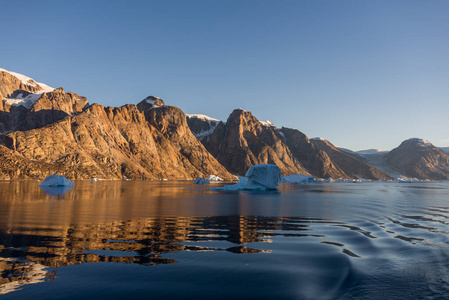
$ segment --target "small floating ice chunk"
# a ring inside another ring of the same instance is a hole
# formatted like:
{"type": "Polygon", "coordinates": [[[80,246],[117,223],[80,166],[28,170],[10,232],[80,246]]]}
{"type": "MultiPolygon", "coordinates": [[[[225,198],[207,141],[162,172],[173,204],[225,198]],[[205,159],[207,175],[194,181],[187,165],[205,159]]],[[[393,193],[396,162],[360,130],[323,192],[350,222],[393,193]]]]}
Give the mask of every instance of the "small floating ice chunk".
{"type": "Polygon", "coordinates": [[[92,181],[99,181],[101,179],[97,178],[95,178],[95,177],[90,180],[92,181]]]}
{"type": "Polygon", "coordinates": [[[74,186],[74,183],[63,176],[58,176],[56,173],[52,175],[47,177],[39,186],[42,187],[59,187],[63,186],[70,187],[74,186]]]}
{"type": "Polygon", "coordinates": [[[204,180],[211,181],[223,181],[223,179],[216,175],[210,175],[204,180]]]}
{"type": "Polygon", "coordinates": [[[316,181],[313,176],[308,175],[294,174],[296,175],[291,175],[282,177],[281,181],[283,182],[287,182],[293,184],[306,184],[314,182],[316,182],[316,181]]]}
{"type": "Polygon", "coordinates": [[[277,165],[263,164],[251,166],[247,172],[245,177],[239,177],[239,183],[232,185],[227,185],[222,188],[214,188],[214,190],[226,190],[230,191],[245,190],[273,190],[278,189],[279,184],[281,179],[281,173],[280,169],[277,165]]]}
{"type": "Polygon", "coordinates": [[[210,183],[202,178],[198,177],[194,180],[194,184],[201,184],[199,185],[206,184],[210,184],[210,183]]]}

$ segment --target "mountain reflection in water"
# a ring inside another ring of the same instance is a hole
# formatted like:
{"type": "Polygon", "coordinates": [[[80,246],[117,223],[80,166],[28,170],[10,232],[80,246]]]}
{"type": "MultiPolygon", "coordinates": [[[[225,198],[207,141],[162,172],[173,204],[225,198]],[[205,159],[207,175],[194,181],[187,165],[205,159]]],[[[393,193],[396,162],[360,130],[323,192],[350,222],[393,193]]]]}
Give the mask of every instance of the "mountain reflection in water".
{"type": "Polygon", "coordinates": [[[279,193],[220,193],[185,182],[77,182],[74,188],[65,194],[49,195],[37,187],[36,182],[9,182],[0,184],[4,196],[0,201],[0,293],[3,297],[64,298],[147,298],[150,294],[156,298],[190,299],[225,298],[247,299],[386,298],[404,299],[429,297],[444,298],[448,296],[449,265],[448,236],[449,209],[446,204],[449,187],[447,183],[405,186],[390,183],[311,185],[303,187],[282,185],[279,193]]]}

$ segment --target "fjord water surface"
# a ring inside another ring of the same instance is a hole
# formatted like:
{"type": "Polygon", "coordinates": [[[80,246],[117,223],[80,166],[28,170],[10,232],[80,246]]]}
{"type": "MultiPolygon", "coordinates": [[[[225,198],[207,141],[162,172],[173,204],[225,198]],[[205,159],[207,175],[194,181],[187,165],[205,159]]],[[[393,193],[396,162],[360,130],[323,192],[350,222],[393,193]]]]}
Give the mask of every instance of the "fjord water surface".
{"type": "Polygon", "coordinates": [[[0,182],[0,299],[267,299],[444,299],[449,297],[449,248],[448,233],[449,211],[449,182],[400,184],[391,182],[347,183],[298,185],[282,184],[279,191],[265,192],[219,192],[210,190],[210,186],[197,186],[191,182],[107,181],[93,182],[77,181],[74,188],[66,190],[43,190],[33,181],[0,182]]]}

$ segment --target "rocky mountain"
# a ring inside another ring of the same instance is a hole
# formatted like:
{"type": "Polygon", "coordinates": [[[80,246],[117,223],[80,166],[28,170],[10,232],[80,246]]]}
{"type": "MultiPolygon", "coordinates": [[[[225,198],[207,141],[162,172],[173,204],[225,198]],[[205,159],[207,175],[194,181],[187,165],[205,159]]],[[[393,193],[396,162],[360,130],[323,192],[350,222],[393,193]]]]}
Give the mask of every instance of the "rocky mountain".
{"type": "Polygon", "coordinates": [[[287,146],[293,155],[304,168],[312,175],[319,178],[324,178],[326,179],[331,178],[335,179],[340,178],[351,178],[342,169],[332,162],[328,155],[323,151],[316,148],[311,142],[305,134],[298,130],[282,127],[282,129],[278,129],[277,132],[281,137],[283,141],[287,146]]]}
{"type": "Polygon", "coordinates": [[[449,147],[440,147],[440,148],[444,153],[449,154],[449,147]]]}
{"type": "Polygon", "coordinates": [[[392,179],[392,177],[386,173],[362,160],[357,156],[353,155],[347,151],[343,151],[333,145],[333,144],[326,140],[321,138],[311,139],[312,144],[318,149],[324,151],[328,155],[332,162],[336,165],[346,174],[351,178],[360,178],[376,180],[379,179],[392,179]]]}
{"type": "Polygon", "coordinates": [[[230,115],[225,123],[221,122],[217,125],[215,129],[207,141],[203,141],[210,153],[224,166],[233,174],[244,175],[251,165],[260,164],[275,164],[280,167],[282,175],[301,174],[309,174],[301,166],[289,149],[276,132],[276,128],[268,124],[265,125],[256,119],[250,112],[240,109],[236,109],[230,115]]]}
{"type": "Polygon", "coordinates": [[[440,149],[436,147],[426,140],[416,138],[412,138],[403,142],[396,148],[387,153],[383,158],[385,165],[405,176],[420,179],[449,179],[449,156],[440,149]]]}

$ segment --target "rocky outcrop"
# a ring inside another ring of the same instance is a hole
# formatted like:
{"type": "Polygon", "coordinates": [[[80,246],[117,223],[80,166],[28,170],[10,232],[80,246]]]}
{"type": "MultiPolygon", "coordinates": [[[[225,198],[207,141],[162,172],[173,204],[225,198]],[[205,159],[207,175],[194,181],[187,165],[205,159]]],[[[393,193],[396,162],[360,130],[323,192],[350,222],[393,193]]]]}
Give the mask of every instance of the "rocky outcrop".
{"type": "Polygon", "coordinates": [[[34,102],[29,110],[24,105],[9,106],[7,111],[0,112],[0,132],[8,132],[20,130],[21,131],[39,128],[62,119],[67,116],[73,115],[81,112],[84,108],[88,106],[88,102],[86,98],[70,92],[65,92],[61,87],[51,92],[41,94],[39,99],[34,102]]]}
{"type": "Polygon", "coordinates": [[[392,177],[386,173],[372,166],[347,152],[341,150],[336,147],[328,141],[323,139],[312,139],[311,141],[314,146],[318,149],[325,152],[336,166],[337,166],[346,174],[351,178],[359,178],[375,180],[382,179],[392,179],[392,177]]]}
{"type": "Polygon", "coordinates": [[[68,116],[61,120],[41,128],[24,131],[17,131],[1,136],[0,141],[8,150],[10,157],[20,157],[20,161],[38,164],[39,173],[26,172],[27,168],[18,166],[16,173],[2,169],[3,177],[18,178],[41,178],[58,171],[70,179],[88,179],[93,177],[117,179],[125,178],[138,179],[162,178],[173,179],[191,179],[212,174],[225,178],[232,177],[205,149],[201,143],[193,136],[187,126],[184,114],[179,109],[169,106],[143,112],[139,111],[136,105],[127,105],[117,108],[105,107],[95,103],[77,115],[68,116]],[[148,114],[148,121],[144,114],[148,114]]]}
{"type": "Polygon", "coordinates": [[[65,92],[61,87],[51,92],[42,94],[42,95],[32,106],[30,110],[27,110],[21,122],[16,126],[16,130],[26,130],[40,128],[48,124],[50,124],[62,119],[67,116],[73,115],[79,113],[88,106],[88,102],[86,98],[70,92],[65,92]]]}
{"type": "Polygon", "coordinates": [[[311,142],[305,134],[298,130],[282,127],[282,129],[278,129],[277,132],[281,137],[293,155],[304,168],[312,175],[319,178],[324,178],[326,179],[331,178],[335,179],[340,178],[352,178],[343,171],[342,169],[332,162],[328,155],[323,151],[316,148],[311,142]]]}
{"type": "Polygon", "coordinates": [[[422,139],[412,138],[401,143],[400,146],[390,151],[383,157],[385,165],[405,176],[424,180],[425,179],[439,179],[437,180],[449,179],[449,156],[440,149],[436,147],[429,142],[422,139]]]}
{"type": "Polygon", "coordinates": [[[280,167],[282,175],[301,174],[309,174],[301,166],[280,137],[276,134],[275,127],[271,126],[265,126],[254,117],[250,112],[239,109],[233,111],[227,120],[226,124],[220,122],[215,129],[208,141],[205,142],[206,147],[212,155],[232,173],[243,176],[250,166],[258,164],[274,164],[280,167]]]}
{"type": "Polygon", "coordinates": [[[137,103],[137,108],[141,111],[145,111],[151,108],[162,107],[160,106],[165,106],[165,105],[164,101],[160,98],[155,96],[149,96],[143,100],[138,104],[137,103]]]}

